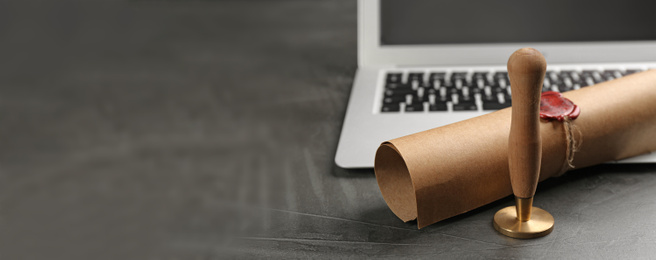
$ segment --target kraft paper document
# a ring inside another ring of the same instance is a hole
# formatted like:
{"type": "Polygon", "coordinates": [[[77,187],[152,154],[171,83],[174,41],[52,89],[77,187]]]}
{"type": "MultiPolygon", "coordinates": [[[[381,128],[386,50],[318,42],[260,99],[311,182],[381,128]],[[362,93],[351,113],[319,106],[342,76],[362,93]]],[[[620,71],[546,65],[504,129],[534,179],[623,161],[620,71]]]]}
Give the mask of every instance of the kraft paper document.
{"type": "MultiPolygon", "coordinates": [[[[381,192],[390,209],[403,221],[416,220],[419,228],[471,210],[512,194],[508,169],[508,140],[512,107],[472,119],[398,138],[382,143],[377,152],[375,160],[375,173],[381,192]]],[[[623,159],[656,150],[656,70],[650,70],[563,94],[581,108],[581,115],[571,123],[579,130],[573,133],[579,143],[578,150],[574,155],[573,164],[577,169],[609,161],[623,159]]],[[[563,173],[567,144],[562,121],[541,121],[542,154],[540,181],[563,173]]]]}

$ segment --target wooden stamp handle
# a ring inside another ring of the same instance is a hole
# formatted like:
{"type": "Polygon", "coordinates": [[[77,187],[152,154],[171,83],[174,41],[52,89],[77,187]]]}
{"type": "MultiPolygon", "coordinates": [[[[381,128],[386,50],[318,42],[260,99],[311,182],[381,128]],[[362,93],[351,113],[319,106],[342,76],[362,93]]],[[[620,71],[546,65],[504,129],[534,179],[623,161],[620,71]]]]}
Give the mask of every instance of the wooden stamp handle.
{"type": "Polygon", "coordinates": [[[512,112],[509,142],[509,167],[511,183],[514,195],[519,198],[531,198],[535,193],[539,177],[541,161],[541,139],[539,129],[539,112],[541,91],[546,69],[546,62],[544,56],[537,50],[530,48],[524,48],[518,50],[511,55],[508,61],[507,66],[511,86],[512,104],[512,112]]]}

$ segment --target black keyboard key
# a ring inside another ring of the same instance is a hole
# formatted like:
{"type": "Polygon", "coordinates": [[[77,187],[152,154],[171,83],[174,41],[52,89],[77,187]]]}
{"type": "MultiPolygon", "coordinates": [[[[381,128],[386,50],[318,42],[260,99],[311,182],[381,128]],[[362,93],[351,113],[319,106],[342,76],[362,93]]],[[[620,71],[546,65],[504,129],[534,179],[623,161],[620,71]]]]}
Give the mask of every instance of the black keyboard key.
{"type": "Polygon", "coordinates": [[[424,73],[420,72],[412,72],[408,74],[408,82],[406,83],[410,84],[414,81],[418,82],[419,84],[423,84],[424,82],[424,73]]]}
{"type": "Polygon", "coordinates": [[[461,91],[454,87],[450,87],[452,88],[447,88],[447,93],[446,100],[451,101],[452,101],[454,96],[459,96],[461,91]]]}
{"type": "Polygon", "coordinates": [[[622,72],[620,70],[614,69],[612,70],[607,70],[603,73],[605,74],[614,76],[613,77],[613,79],[615,79],[620,78],[624,76],[622,72]]]}
{"type": "Polygon", "coordinates": [[[441,93],[437,95],[436,94],[436,99],[441,102],[446,102],[451,100],[451,96],[449,94],[443,95],[441,95],[441,93]]]}
{"type": "Polygon", "coordinates": [[[601,76],[604,81],[607,81],[615,79],[615,77],[614,72],[610,71],[604,71],[605,72],[601,73],[601,76]]]}
{"type": "Polygon", "coordinates": [[[424,87],[429,88],[439,89],[440,87],[445,86],[445,82],[444,79],[436,79],[434,80],[429,80],[428,82],[424,83],[424,87]]]}
{"type": "Polygon", "coordinates": [[[417,95],[415,94],[417,93],[412,93],[414,94],[409,94],[405,95],[405,97],[404,102],[408,105],[413,105],[418,103],[421,104],[417,95]]]}
{"type": "Polygon", "coordinates": [[[387,73],[386,78],[386,83],[398,83],[400,84],[402,80],[402,73],[387,73]]]}
{"type": "Polygon", "coordinates": [[[581,76],[588,77],[592,77],[592,74],[596,71],[592,70],[584,70],[581,72],[581,76]]]}
{"type": "Polygon", "coordinates": [[[425,94],[425,101],[430,101],[432,95],[432,99],[435,101],[439,99],[439,94],[437,90],[430,88],[432,89],[428,89],[425,94]]]}
{"type": "Polygon", "coordinates": [[[629,75],[632,74],[643,71],[640,69],[627,69],[625,75],[629,75]]]}
{"type": "Polygon", "coordinates": [[[478,110],[478,109],[474,101],[472,100],[473,101],[460,102],[460,100],[457,104],[453,104],[453,110],[456,111],[474,111],[478,110]]]}
{"type": "Polygon", "coordinates": [[[385,89],[384,96],[387,97],[396,97],[401,96],[399,97],[404,97],[409,94],[413,94],[416,92],[411,89],[387,89],[386,91],[385,89]]]}
{"type": "Polygon", "coordinates": [[[481,99],[483,103],[484,104],[489,103],[498,102],[497,97],[493,95],[487,96],[482,94],[481,99]]]}
{"type": "Polygon", "coordinates": [[[420,87],[419,87],[416,92],[413,101],[423,102],[428,100],[428,94],[426,90],[426,88],[420,87]]]}
{"type": "Polygon", "coordinates": [[[431,81],[427,81],[420,85],[420,87],[422,87],[426,89],[430,89],[433,88],[433,82],[431,81]]]}
{"type": "Polygon", "coordinates": [[[497,72],[494,74],[494,78],[498,80],[501,79],[506,79],[504,80],[509,81],[508,74],[507,72],[497,72]]]}
{"type": "Polygon", "coordinates": [[[407,103],[405,107],[405,112],[423,112],[424,110],[424,108],[423,103],[420,103],[416,102],[408,106],[407,103]]]}
{"type": "Polygon", "coordinates": [[[571,90],[571,88],[569,88],[563,83],[564,84],[559,84],[553,85],[557,87],[559,93],[560,92],[565,92],[571,90]]]}
{"type": "Polygon", "coordinates": [[[394,89],[403,88],[406,86],[400,83],[392,82],[388,82],[385,84],[385,88],[388,89],[394,89]]]}
{"type": "Polygon", "coordinates": [[[584,83],[588,84],[592,83],[589,81],[592,80],[594,81],[593,76],[594,71],[590,70],[585,70],[580,73],[581,79],[584,83]]]}
{"type": "Polygon", "coordinates": [[[466,80],[467,78],[467,74],[469,73],[465,72],[454,72],[451,74],[451,78],[454,79],[462,79],[466,80]]]}
{"type": "Polygon", "coordinates": [[[569,74],[573,82],[577,83],[581,83],[582,81],[582,75],[579,73],[575,71],[571,71],[569,74]]]}
{"type": "Polygon", "coordinates": [[[383,104],[397,104],[401,102],[405,102],[405,97],[403,96],[394,96],[392,97],[387,97],[383,99],[383,104]]]}
{"type": "Polygon", "coordinates": [[[475,101],[474,97],[472,96],[460,96],[458,101],[460,102],[458,103],[474,103],[475,101]]]}
{"type": "Polygon", "coordinates": [[[400,110],[400,105],[399,103],[396,103],[392,104],[383,104],[381,111],[382,112],[399,112],[400,110]]]}
{"type": "MultiPolygon", "coordinates": [[[[494,96],[498,95],[496,94],[498,93],[502,93],[506,92],[508,87],[504,88],[498,85],[493,85],[489,87],[491,88],[491,90],[490,94],[494,96]]],[[[489,93],[485,93],[486,95],[489,93]]]]}
{"type": "Polygon", "coordinates": [[[483,110],[496,110],[505,108],[511,106],[511,96],[504,90],[497,90],[493,95],[487,96],[483,95],[482,97],[483,105],[483,110]]]}
{"type": "Polygon", "coordinates": [[[467,72],[453,72],[451,75],[451,80],[449,81],[453,84],[452,85],[459,88],[465,85],[468,81],[467,72]]]}
{"type": "Polygon", "coordinates": [[[429,105],[429,111],[447,111],[447,104],[443,102],[438,102],[432,105],[429,105]]]}
{"type": "Polygon", "coordinates": [[[476,94],[480,94],[484,91],[482,89],[478,88],[469,88],[471,94],[469,95],[475,96],[476,94]]]}
{"type": "Polygon", "coordinates": [[[438,91],[434,89],[429,89],[427,92],[427,97],[425,100],[426,103],[429,104],[428,110],[431,111],[446,111],[447,109],[447,104],[445,100],[440,100],[438,91]]]}
{"type": "Polygon", "coordinates": [[[561,71],[559,74],[559,78],[563,80],[566,78],[572,79],[572,73],[576,73],[576,72],[568,70],[564,70],[566,71],[561,71]]]}
{"type": "Polygon", "coordinates": [[[486,79],[487,77],[489,72],[474,72],[472,76],[474,80],[475,79],[481,78],[486,79]]]}
{"type": "Polygon", "coordinates": [[[506,73],[497,72],[493,80],[495,81],[491,82],[489,84],[495,88],[505,88],[509,87],[510,83],[506,73]]]}
{"type": "Polygon", "coordinates": [[[598,71],[594,71],[592,75],[594,76],[592,77],[595,83],[596,85],[596,83],[600,83],[605,81],[607,80],[603,78],[602,74],[598,71]]]}
{"type": "Polygon", "coordinates": [[[468,86],[467,80],[458,78],[453,80],[453,87],[454,87],[458,90],[462,89],[464,86],[468,86]]]}
{"type": "Polygon", "coordinates": [[[474,97],[470,91],[470,87],[465,86],[460,90],[452,95],[452,99],[453,109],[454,111],[473,110],[477,110],[477,106],[476,106],[474,97]]]}
{"type": "Polygon", "coordinates": [[[435,73],[430,73],[430,77],[429,75],[431,81],[438,80],[444,80],[446,76],[446,73],[440,72],[433,72],[435,73]]]}
{"type": "Polygon", "coordinates": [[[483,88],[488,85],[490,85],[490,82],[488,82],[488,77],[487,79],[488,72],[475,72],[472,77],[472,86],[478,88],[483,88]]]}
{"type": "Polygon", "coordinates": [[[553,84],[559,84],[557,83],[561,80],[558,74],[553,71],[546,71],[545,75],[545,79],[549,79],[549,81],[553,84]]]}
{"type": "Polygon", "coordinates": [[[559,84],[563,82],[563,77],[562,77],[557,73],[552,71],[546,74],[545,73],[545,78],[548,78],[551,82],[553,84],[559,84]]]}

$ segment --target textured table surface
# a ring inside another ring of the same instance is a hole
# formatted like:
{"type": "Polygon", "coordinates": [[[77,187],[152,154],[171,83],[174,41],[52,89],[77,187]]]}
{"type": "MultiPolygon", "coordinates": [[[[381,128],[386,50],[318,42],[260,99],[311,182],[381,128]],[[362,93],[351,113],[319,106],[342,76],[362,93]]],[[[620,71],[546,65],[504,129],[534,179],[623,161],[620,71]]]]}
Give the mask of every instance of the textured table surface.
{"type": "Polygon", "coordinates": [[[656,165],[605,165],[579,170],[539,185],[535,204],[550,211],[557,220],[552,235],[534,240],[514,240],[498,234],[492,227],[493,213],[513,203],[511,197],[417,231],[415,223],[403,223],[388,209],[378,189],[373,170],[343,170],[334,165],[333,160],[356,64],[356,5],[354,0],[330,1],[200,1],[60,2],[48,1],[0,3],[0,251],[1,259],[199,259],[248,258],[539,258],[652,258],[656,256],[656,165]]]}

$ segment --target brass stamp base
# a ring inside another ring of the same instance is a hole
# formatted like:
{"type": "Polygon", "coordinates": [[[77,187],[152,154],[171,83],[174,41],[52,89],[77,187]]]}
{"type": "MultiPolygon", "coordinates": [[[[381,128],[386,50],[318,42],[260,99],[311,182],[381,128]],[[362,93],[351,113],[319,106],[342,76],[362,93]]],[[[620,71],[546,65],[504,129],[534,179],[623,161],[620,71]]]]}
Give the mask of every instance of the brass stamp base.
{"type": "Polygon", "coordinates": [[[509,206],[498,211],[494,217],[494,228],[501,233],[510,237],[523,239],[536,238],[548,235],[552,232],[554,225],[554,219],[551,214],[544,210],[536,207],[532,207],[530,218],[529,220],[524,222],[519,220],[517,217],[517,211],[515,206],[509,206]]]}

